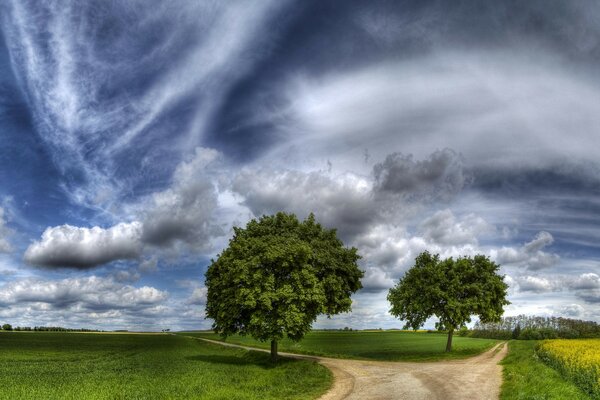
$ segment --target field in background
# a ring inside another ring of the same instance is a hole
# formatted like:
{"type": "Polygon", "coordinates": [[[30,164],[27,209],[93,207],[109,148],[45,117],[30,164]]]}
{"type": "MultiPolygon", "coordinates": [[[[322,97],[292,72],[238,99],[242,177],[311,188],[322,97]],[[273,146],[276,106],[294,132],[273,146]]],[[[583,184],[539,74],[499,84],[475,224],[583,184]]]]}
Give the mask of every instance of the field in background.
{"type": "Polygon", "coordinates": [[[513,400],[517,399],[528,400],[542,399],[547,400],[590,400],[589,396],[571,382],[563,378],[558,371],[546,365],[536,356],[535,349],[538,343],[537,341],[531,341],[511,340],[509,344],[509,352],[507,356],[501,363],[504,368],[504,379],[501,391],[500,400],[513,400]]]}
{"type": "Polygon", "coordinates": [[[0,399],[210,399],[314,399],[331,387],[332,374],[324,367],[311,361],[283,359],[275,369],[270,363],[268,354],[224,347],[180,336],[171,335],[64,333],[42,332],[1,332],[0,337],[0,399]]]}
{"type": "MultiPolygon", "coordinates": [[[[491,339],[477,339],[455,336],[453,340],[453,349],[451,353],[445,353],[447,335],[435,333],[395,331],[312,331],[306,335],[302,341],[295,343],[288,339],[284,339],[279,345],[279,351],[342,358],[349,358],[394,361],[426,361],[464,358],[478,354],[490,348],[499,341],[491,339]]],[[[271,343],[265,342],[259,342],[249,337],[236,336],[227,337],[226,342],[268,349],[271,343]]],[[[216,340],[222,340],[219,336],[211,332],[181,332],[177,334],[216,340]]]]}

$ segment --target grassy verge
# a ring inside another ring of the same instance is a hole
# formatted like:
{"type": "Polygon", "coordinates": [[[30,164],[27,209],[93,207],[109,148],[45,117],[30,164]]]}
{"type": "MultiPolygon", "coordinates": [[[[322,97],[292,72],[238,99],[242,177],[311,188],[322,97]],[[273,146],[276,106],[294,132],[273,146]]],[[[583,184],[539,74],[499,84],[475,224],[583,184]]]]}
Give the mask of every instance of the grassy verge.
{"type": "Polygon", "coordinates": [[[276,367],[270,364],[268,354],[224,347],[184,337],[171,335],[119,335],[64,333],[15,333],[0,333],[0,399],[228,399],[248,400],[259,399],[315,399],[331,387],[332,377],[328,369],[311,361],[282,359],[276,367]]]}
{"type": "Polygon", "coordinates": [[[558,371],[565,377],[574,383],[594,399],[600,399],[600,371],[598,367],[600,364],[600,339],[556,339],[543,341],[537,348],[536,353],[541,360],[558,371]]]}
{"type": "Polygon", "coordinates": [[[576,386],[562,377],[558,372],[540,361],[535,354],[536,341],[513,341],[509,341],[509,353],[502,362],[504,369],[504,381],[502,386],[500,400],[589,400],[590,398],[576,386]]]}
{"type": "MultiPolygon", "coordinates": [[[[490,339],[475,339],[463,337],[454,337],[452,353],[446,353],[445,349],[447,336],[443,334],[415,332],[391,331],[354,331],[350,332],[332,331],[312,331],[306,335],[304,339],[297,344],[285,338],[279,345],[279,350],[285,352],[343,358],[395,361],[428,361],[464,358],[478,354],[488,349],[499,341],[490,339]]],[[[260,348],[268,349],[270,344],[266,342],[259,342],[249,337],[236,336],[227,337],[227,342],[260,348]]],[[[211,332],[182,332],[179,334],[216,340],[222,340],[219,336],[211,332]]]]}

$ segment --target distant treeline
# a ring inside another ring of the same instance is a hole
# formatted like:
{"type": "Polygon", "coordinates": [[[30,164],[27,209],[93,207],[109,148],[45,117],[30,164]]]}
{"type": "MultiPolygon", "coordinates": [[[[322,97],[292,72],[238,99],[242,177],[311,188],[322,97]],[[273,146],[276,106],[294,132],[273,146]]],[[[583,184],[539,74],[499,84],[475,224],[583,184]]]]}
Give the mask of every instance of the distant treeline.
{"type": "Polygon", "coordinates": [[[545,317],[520,315],[515,317],[505,317],[498,323],[483,323],[477,322],[469,332],[463,332],[468,336],[478,338],[513,339],[530,340],[550,339],[559,338],[587,338],[600,337],[600,325],[593,321],[587,321],[558,317],[545,317]]]}
{"type": "Polygon", "coordinates": [[[1,330],[12,331],[42,331],[65,332],[101,332],[98,330],[88,329],[82,328],[76,329],[60,327],[34,326],[36,327],[21,327],[19,326],[13,327],[9,324],[4,324],[0,326],[1,330]]]}

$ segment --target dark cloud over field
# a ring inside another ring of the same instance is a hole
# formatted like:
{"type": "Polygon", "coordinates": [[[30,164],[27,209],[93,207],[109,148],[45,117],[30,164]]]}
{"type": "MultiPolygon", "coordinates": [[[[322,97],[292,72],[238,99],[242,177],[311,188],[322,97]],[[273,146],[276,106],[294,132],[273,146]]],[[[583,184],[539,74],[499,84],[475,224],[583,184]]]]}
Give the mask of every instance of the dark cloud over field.
{"type": "Polygon", "coordinates": [[[428,249],[445,257],[485,253],[500,264],[512,291],[508,313],[542,313],[600,320],[598,277],[600,270],[600,163],[596,145],[600,123],[600,6],[592,0],[562,1],[345,1],[178,2],[42,3],[34,1],[8,0],[0,13],[0,248],[0,318],[29,326],[58,320],[67,326],[164,328],[153,325],[151,315],[175,327],[207,327],[211,323],[202,319],[206,292],[201,279],[210,259],[226,246],[233,225],[242,225],[250,218],[284,209],[305,218],[311,212],[363,255],[364,291],[355,296],[354,313],[318,322],[319,326],[400,326],[387,313],[385,291],[401,277],[419,252],[428,249]]]}

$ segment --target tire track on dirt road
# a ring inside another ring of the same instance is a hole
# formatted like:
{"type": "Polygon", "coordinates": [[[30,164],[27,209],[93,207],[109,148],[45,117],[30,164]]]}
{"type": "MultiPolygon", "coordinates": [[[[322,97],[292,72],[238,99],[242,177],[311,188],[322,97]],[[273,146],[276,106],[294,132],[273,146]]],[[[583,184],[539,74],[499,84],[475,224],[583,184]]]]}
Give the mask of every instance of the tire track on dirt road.
{"type": "MultiPolygon", "coordinates": [[[[467,359],[460,360],[429,362],[393,362],[340,359],[285,353],[278,353],[286,357],[315,360],[330,369],[334,376],[334,382],[329,391],[322,396],[319,400],[355,400],[364,399],[391,400],[395,399],[418,400],[498,400],[502,378],[502,367],[498,364],[508,352],[506,341],[481,354],[467,359]]],[[[225,346],[243,348],[248,350],[270,352],[266,350],[206,339],[194,338],[225,346]]]]}

